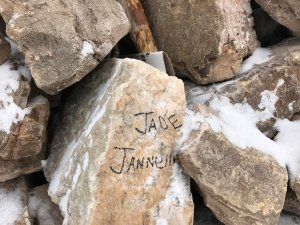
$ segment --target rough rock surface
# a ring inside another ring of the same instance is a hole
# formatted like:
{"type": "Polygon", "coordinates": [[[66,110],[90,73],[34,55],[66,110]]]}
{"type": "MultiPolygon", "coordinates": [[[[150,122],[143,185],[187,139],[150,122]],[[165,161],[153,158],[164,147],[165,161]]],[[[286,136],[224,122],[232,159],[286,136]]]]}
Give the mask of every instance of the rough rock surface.
{"type": "Polygon", "coordinates": [[[1,213],[0,220],[0,224],[17,225],[31,225],[29,218],[28,199],[28,194],[27,187],[25,181],[23,177],[14,180],[8,181],[0,184],[0,207],[1,213]]]}
{"type": "Polygon", "coordinates": [[[0,182],[14,178],[23,174],[27,174],[41,169],[41,165],[40,161],[44,155],[43,150],[45,149],[46,137],[46,130],[49,113],[49,107],[47,99],[39,96],[28,101],[30,89],[29,80],[30,82],[30,72],[26,66],[22,57],[17,50],[16,46],[12,41],[8,40],[11,46],[11,54],[6,62],[0,66],[0,77],[1,81],[0,86],[0,182]]]}
{"type": "Polygon", "coordinates": [[[300,216],[300,202],[297,198],[296,194],[295,193],[292,189],[288,188],[287,191],[284,206],[284,210],[285,210],[292,213],[300,216]]]}
{"type": "Polygon", "coordinates": [[[249,0],[230,0],[225,2],[216,0],[193,1],[177,0],[167,0],[165,1],[155,0],[144,1],[144,5],[145,11],[153,31],[159,49],[165,51],[169,56],[177,72],[185,74],[199,84],[206,84],[231,78],[239,71],[240,65],[244,57],[251,54],[256,45],[256,36],[252,27],[253,23],[250,4],[249,0]]]}
{"type": "Polygon", "coordinates": [[[279,23],[285,26],[291,30],[296,36],[300,36],[300,2],[297,0],[256,0],[257,3],[275,20],[279,23]]]}
{"type": "Polygon", "coordinates": [[[1,33],[0,31],[0,65],[4,63],[8,58],[11,52],[11,47],[8,41],[6,41],[4,37],[1,33]]]}
{"type": "Polygon", "coordinates": [[[262,118],[257,125],[261,131],[267,133],[270,138],[274,136],[273,126],[277,119],[281,118],[286,118],[290,119],[294,113],[300,112],[300,92],[299,88],[300,84],[300,74],[299,70],[300,62],[300,39],[290,39],[271,49],[267,58],[268,60],[261,64],[252,66],[253,68],[244,73],[243,73],[233,80],[223,83],[206,87],[199,87],[190,82],[186,82],[187,103],[191,108],[194,103],[200,103],[207,104],[211,99],[214,94],[228,97],[232,103],[247,103],[255,110],[269,114],[271,113],[270,118],[262,118]],[[273,104],[266,104],[266,102],[270,102],[273,104]]]}
{"type": "Polygon", "coordinates": [[[43,185],[41,186],[35,187],[34,189],[30,191],[29,202],[29,210],[32,222],[32,224],[43,225],[61,225],[63,221],[63,218],[59,209],[57,205],[53,203],[47,193],[48,185],[43,185]]]}
{"type": "Polygon", "coordinates": [[[170,77],[141,61],[130,59],[110,60],[75,86],[58,118],[53,139],[50,145],[51,154],[45,169],[45,174],[50,183],[48,192],[54,202],[60,205],[64,219],[64,224],[85,224],[120,225],[129,222],[133,225],[147,224],[151,225],[158,224],[191,225],[193,221],[193,205],[189,188],[189,180],[183,174],[179,165],[178,156],[174,153],[175,141],[181,126],[185,105],[183,83],[175,77],[170,77]]]}
{"type": "MultiPolygon", "coordinates": [[[[208,123],[201,119],[198,122],[194,121],[192,125],[193,129],[185,137],[180,143],[179,148],[181,150],[179,154],[181,162],[185,172],[193,178],[196,182],[204,199],[205,204],[213,211],[217,218],[225,224],[250,224],[273,225],[278,223],[279,216],[283,207],[287,184],[287,171],[282,167],[272,158],[252,148],[245,149],[241,149],[230,143],[223,134],[215,132],[208,123]]],[[[195,108],[195,112],[199,114],[199,118],[210,115],[205,107],[199,105],[195,108]]]]}
{"type": "Polygon", "coordinates": [[[113,47],[123,36],[129,32],[130,26],[129,22],[123,10],[117,1],[111,0],[74,1],[70,0],[39,1],[31,0],[27,1],[11,0],[2,0],[0,3],[0,13],[7,24],[6,30],[8,35],[17,42],[19,50],[23,53],[38,87],[50,94],[54,94],[78,81],[92,70],[110,51],[113,47]]]}
{"type": "Polygon", "coordinates": [[[49,111],[49,105],[47,99],[42,97],[38,97],[29,102],[27,107],[30,111],[25,116],[22,122],[14,126],[15,128],[8,134],[3,133],[0,137],[6,141],[2,142],[1,140],[1,146],[3,146],[0,150],[0,157],[5,160],[16,160],[36,155],[45,150],[46,142],[46,128],[48,123],[49,111]]]}

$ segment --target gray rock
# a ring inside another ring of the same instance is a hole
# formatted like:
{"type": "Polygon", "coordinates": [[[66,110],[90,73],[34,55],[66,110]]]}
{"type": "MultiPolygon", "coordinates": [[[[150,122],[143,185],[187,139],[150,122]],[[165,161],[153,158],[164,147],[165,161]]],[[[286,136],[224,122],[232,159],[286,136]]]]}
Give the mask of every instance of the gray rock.
{"type": "Polygon", "coordinates": [[[251,11],[250,2],[246,0],[232,0],[228,1],[208,0],[201,1],[167,0],[163,1],[157,0],[144,1],[144,7],[156,41],[159,49],[165,51],[169,56],[177,72],[185,74],[199,84],[207,84],[232,78],[239,70],[240,65],[244,57],[251,54],[256,45],[256,36],[253,27],[253,20],[251,16],[251,11]]]}
{"type": "Polygon", "coordinates": [[[54,94],[78,81],[96,67],[100,61],[110,52],[113,47],[123,36],[129,32],[130,24],[123,10],[117,1],[111,0],[106,1],[102,0],[83,1],[61,0],[48,1],[44,0],[39,1],[33,0],[26,1],[10,0],[4,0],[0,2],[0,12],[7,25],[6,29],[8,36],[17,42],[19,50],[24,54],[27,63],[37,86],[50,94],[54,94]]]}
{"type": "Polygon", "coordinates": [[[130,59],[111,60],[95,71],[73,89],[56,122],[54,136],[50,146],[51,154],[45,170],[45,174],[50,183],[48,192],[54,202],[60,205],[64,219],[64,224],[83,224],[122,225],[128,221],[132,224],[150,224],[165,223],[177,225],[191,225],[193,221],[193,205],[189,187],[189,179],[183,175],[178,162],[178,157],[174,151],[176,138],[179,134],[185,106],[183,83],[175,77],[170,77],[166,74],[141,61],[130,59]]]}
{"type": "Polygon", "coordinates": [[[275,20],[279,23],[285,26],[291,30],[296,36],[300,36],[300,2],[297,0],[256,0],[257,3],[275,20]]]}

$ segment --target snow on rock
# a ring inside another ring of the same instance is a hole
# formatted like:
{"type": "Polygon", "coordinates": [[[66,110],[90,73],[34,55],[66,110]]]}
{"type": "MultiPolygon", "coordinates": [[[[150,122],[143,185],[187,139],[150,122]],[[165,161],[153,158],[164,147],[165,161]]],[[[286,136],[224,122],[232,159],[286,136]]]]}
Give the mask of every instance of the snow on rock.
{"type": "MultiPolygon", "coordinates": [[[[0,113],[1,117],[0,122],[0,130],[8,134],[10,133],[10,129],[12,125],[17,123],[23,120],[26,114],[30,112],[30,108],[22,108],[14,102],[14,93],[18,90],[20,82],[21,76],[24,76],[30,83],[30,72],[25,65],[18,65],[17,70],[14,70],[11,64],[11,61],[8,61],[1,65],[0,66],[0,80],[1,78],[0,87],[0,113]]],[[[15,57],[18,52],[15,44],[12,40],[7,38],[12,47],[11,57],[15,57]]]]}
{"type": "Polygon", "coordinates": [[[267,48],[256,48],[251,56],[244,61],[241,65],[239,72],[239,74],[247,72],[252,69],[253,66],[267,62],[271,59],[272,59],[271,52],[271,50],[267,48]]]}
{"type": "Polygon", "coordinates": [[[27,202],[26,204],[27,194],[25,185],[25,180],[22,178],[18,178],[18,179],[1,183],[0,184],[0,224],[3,225],[27,224],[29,224],[27,202]]]}
{"type": "Polygon", "coordinates": [[[88,57],[86,56],[91,55],[95,53],[93,49],[93,48],[92,44],[88,41],[84,41],[83,44],[82,50],[81,51],[81,55],[84,57],[88,57]]]}
{"type": "Polygon", "coordinates": [[[47,194],[47,190],[48,186],[46,185],[42,185],[44,186],[39,186],[30,191],[29,200],[29,210],[30,216],[36,220],[40,225],[61,225],[63,219],[59,210],[58,206],[53,203],[50,198],[47,194]]]}

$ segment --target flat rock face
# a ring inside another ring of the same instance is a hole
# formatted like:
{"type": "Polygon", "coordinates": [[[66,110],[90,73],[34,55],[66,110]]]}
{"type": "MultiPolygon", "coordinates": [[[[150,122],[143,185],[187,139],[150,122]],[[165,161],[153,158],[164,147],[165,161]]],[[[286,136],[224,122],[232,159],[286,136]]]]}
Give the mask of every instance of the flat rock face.
{"type": "Polygon", "coordinates": [[[203,106],[198,105],[195,109],[196,114],[190,125],[192,129],[184,135],[179,145],[180,153],[180,159],[185,172],[193,178],[196,182],[204,199],[205,204],[210,208],[219,220],[226,224],[250,224],[273,225],[278,223],[279,216],[283,207],[287,184],[287,172],[272,158],[252,148],[242,149],[232,144],[222,133],[218,133],[213,130],[208,122],[205,122],[205,117],[210,115],[203,106]]]}
{"type": "Polygon", "coordinates": [[[34,189],[30,191],[29,201],[28,206],[29,204],[29,210],[32,221],[36,222],[32,224],[43,225],[61,225],[63,221],[63,218],[60,211],[58,206],[52,202],[47,192],[48,186],[49,185],[44,185],[36,187],[34,189]]]}
{"type": "Polygon", "coordinates": [[[143,1],[146,14],[152,28],[159,49],[165,51],[171,59],[177,72],[185,74],[199,84],[206,84],[231,78],[239,71],[240,64],[245,56],[250,55],[256,44],[256,36],[252,27],[253,23],[251,15],[251,9],[249,0],[233,0],[227,1],[207,0],[201,1],[169,0],[163,1],[155,0],[143,1]]]}
{"type": "Polygon", "coordinates": [[[76,86],[70,95],[67,103],[56,121],[54,138],[50,145],[51,154],[45,170],[46,177],[50,181],[49,192],[52,200],[59,205],[64,217],[64,224],[108,224],[121,225],[130,221],[131,225],[150,224],[168,224],[181,225],[193,223],[193,205],[189,187],[189,179],[182,174],[178,157],[175,152],[175,141],[182,123],[185,106],[183,83],[175,77],[170,77],[154,68],[140,61],[129,59],[123,60],[110,60],[102,67],[95,71],[76,86]]]}
{"type": "Polygon", "coordinates": [[[40,0],[18,1],[20,0],[4,0],[0,2],[0,13],[4,19],[7,25],[6,29],[9,36],[17,42],[19,50],[23,53],[38,87],[50,94],[54,94],[78,81],[92,70],[110,51],[113,47],[123,36],[129,32],[130,26],[129,22],[121,6],[114,0],[105,1],[94,0],[85,2],[83,1],[61,0],[50,1],[40,0]]]}
{"type": "Polygon", "coordinates": [[[229,98],[232,103],[247,103],[261,115],[257,125],[262,132],[266,132],[269,137],[274,136],[273,126],[277,119],[292,118],[293,114],[300,111],[300,74],[299,70],[300,62],[300,39],[291,39],[269,50],[259,50],[258,54],[264,58],[262,64],[254,66],[250,68],[250,63],[246,62],[243,69],[245,72],[240,75],[235,79],[222,84],[203,88],[195,85],[190,82],[186,82],[187,98],[187,102],[190,107],[196,102],[200,102],[207,105],[214,95],[225,96],[229,98]]]}
{"type": "Polygon", "coordinates": [[[300,36],[300,2],[297,0],[257,0],[256,2],[275,20],[279,23],[288,28],[297,36],[300,36]]]}
{"type": "Polygon", "coordinates": [[[31,225],[29,218],[28,202],[28,195],[26,183],[23,177],[14,180],[8,181],[0,184],[0,209],[1,211],[0,224],[5,225],[31,225]]]}

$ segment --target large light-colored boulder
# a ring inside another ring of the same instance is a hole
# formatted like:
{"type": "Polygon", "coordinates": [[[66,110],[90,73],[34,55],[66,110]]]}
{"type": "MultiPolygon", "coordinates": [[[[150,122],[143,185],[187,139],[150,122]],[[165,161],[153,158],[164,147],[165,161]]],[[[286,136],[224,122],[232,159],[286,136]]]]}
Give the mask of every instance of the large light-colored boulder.
{"type": "Polygon", "coordinates": [[[193,224],[193,205],[189,188],[189,179],[182,173],[175,150],[175,141],[179,134],[185,108],[185,96],[182,82],[175,77],[170,77],[166,74],[141,61],[130,59],[115,59],[107,62],[100,68],[87,77],[74,88],[56,121],[54,136],[50,146],[51,154],[45,169],[45,174],[50,183],[48,192],[52,200],[59,205],[64,217],[64,224],[107,225],[122,225],[129,222],[133,225],[145,224],[150,225],[158,224],[189,225],[193,224]]]}
{"type": "Polygon", "coordinates": [[[268,225],[273,225],[278,223],[279,216],[283,207],[287,185],[287,173],[286,169],[282,167],[271,157],[253,148],[242,149],[234,144],[223,134],[214,130],[214,123],[211,123],[215,115],[203,106],[196,105],[193,112],[189,112],[184,121],[183,135],[178,144],[180,160],[185,172],[193,178],[197,184],[206,204],[213,212],[220,221],[227,225],[243,224],[268,225]]]}
{"type": "Polygon", "coordinates": [[[0,12],[6,23],[7,35],[17,42],[19,50],[24,54],[27,63],[37,86],[50,94],[54,94],[78,81],[98,65],[99,61],[103,59],[120,39],[129,32],[130,24],[123,10],[117,1],[111,0],[106,1],[102,0],[83,1],[61,0],[48,1],[44,0],[40,1],[31,0],[27,1],[12,0],[2,0],[0,3],[0,12]]]}
{"type": "Polygon", "coordinates": [[[0,225],[32,225],[29,218],[28,199],[28,195],[27,186],[24,178],[22,177],[15,180],[8,181],[4,183],[0,183],[0,210],[1,214],[0,219],[0,225]]]}
{"type": "Polygon", "coordinates": [[[231,0],[227,1],[211,0],[194,1],[176,0],[164,0],[166,1],[154,0],[148,1],[144,1],[144,8],[156,40],[159,49],[165,51],[169,56],[178,74],[183,73],[199,84],[206,84],[231,78],[239,71],[240,65],[244,57],[251,54],[256,45],[256,37],[255,32],[252,27],[253,23],[250,4],[249,0],[231,0]]]}
{"type": "Polygon", "coordinates": [[[47,192],[48,188],[48,185],[44,185],[36,187],[30,191],[29,196],[29,210],[31,218],[31,221],[34,221],[34,224],[39,225],[61,225],[63,220],[63,218],[59,209],[57,205],[52,202],[47,192]]]}
{"type": "Polygon", "coordinates": [[[212,85],[207,87],[201,87],[187,81],[185,85],[187,97],[187,103],[190,108],[196,103],[202,103],[208,105],[215,95],[228,97],[232,103],[247,103],[256,111],[259,118],[257,124],[260,130],[273,138],[275,133],[273,126],[277,119],[292,118],[293,114],[300,111],[300,74],[299,70],[300,64],[300,39],[290,39],[278,45],[271,49],[257,49],[254,53],[253,57],[249,58],[243,65],[242,69],[243,73],[233,80],[216,85],[212,85]]]}
{"type": "Polygon", "coordinates": [[[297,0],[256,0],[257,3],[275,20],[279,23],[288,28],[297,36],[300,36],[300,2],[297,0]]]}

